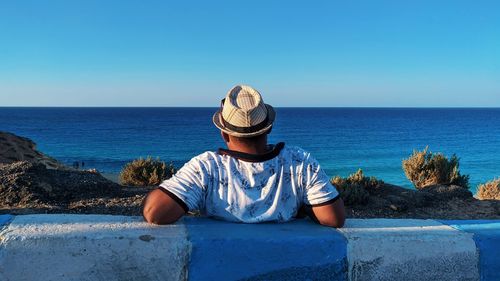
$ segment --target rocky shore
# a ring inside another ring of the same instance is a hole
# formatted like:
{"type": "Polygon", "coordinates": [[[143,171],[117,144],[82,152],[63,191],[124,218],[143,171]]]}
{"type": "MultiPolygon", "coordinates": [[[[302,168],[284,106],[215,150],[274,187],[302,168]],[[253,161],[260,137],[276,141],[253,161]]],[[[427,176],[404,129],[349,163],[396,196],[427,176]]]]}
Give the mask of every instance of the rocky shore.
{"type": "Polygon", "coordinates": [[[355,218],[404,218],[427,219],[500,219],[500,200],[479,200],[473,197],[471,193],[461,187],[453,186],[434,186],[425,191],[413,190],[406,189],[398,186],[384,183],[384,184],[375,189],[371,190],[367,202],[363,204],[359,204],[347,205],[346,208],[348,217],[355,218]]]}
{"type": "Polygon", "coordinates": [[[0,164],[0,212],[15,214],[64,212],[73,213],[121,213],[123,208],[129,213],[139,214],[140,204],[147,189],[141,188],[127,188],[108,180],[96,172],[72,170],[47,169],[43,164],[20,161],[10,164],[0,164]]]}
{"type": "MultiPolygon", "coordinates": [[[[123,186],[107,179],[95,171],[85,171],[73,169],[63,165],[56,160],[36,150],[36,146],[33,141],[8,133],[0,132],[0,213],[19,214],[44,213],[73,213],[96,214],[140,215],[142,202],[147,193],[155,187],[135,187],[123,186]]],[[[457,186],[435,186],[428,188],[424,191],[411,190],[385,183],[381,183],[374,188],[370,188],[365,200],[346,205],[348,217],[355,218],[422,218],[445,219],[500,219],[500,200],[479,200],[473,197],[469,191],[457,186]]]]}
{"type": "Polygon", "coordinates": [[[31,140],[27,138],[15,135],[11,133],[0,131],[0,164],[10,164],[19,161],[27,161],[33,163],[43,164],[47,169],[57,169],[64,170],[69,168],[67,167],[53,158],[40,152],[36,148],[36,144],[31,140]]]}
{"type": "Polygon", "coordinates": [[[64,165],[53,158],[37,150],[36,145],[32,140],[5,132],[0,132],[0,213],[19,214],[44,213],[81,213],[114,214],[139,215],[143,198],[151,188],[138,188],[122,186],[105,178],[99,172],[73,169],[64,165]]]}

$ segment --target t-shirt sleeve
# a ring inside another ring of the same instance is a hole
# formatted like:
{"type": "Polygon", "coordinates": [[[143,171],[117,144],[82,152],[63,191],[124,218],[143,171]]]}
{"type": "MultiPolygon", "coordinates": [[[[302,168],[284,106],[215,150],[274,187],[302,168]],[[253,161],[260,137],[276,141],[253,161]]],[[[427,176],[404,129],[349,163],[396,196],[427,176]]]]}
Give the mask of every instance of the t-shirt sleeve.
{"type": "Polygon", "coordinates": [[[195,158],[193,158],[180,169],[174,176],[169,179],[164,181],[160,184],[160,188],[162,188],[175,196],[183,202],[184,202],[190,211],[199,210],[203,204],[205,181],[206,177],[205,172],[199,160],[195,158]]]}
{"type": "Polygon", "coordinates": [[[304,196],[303,200],[305,204],[310,205],[314,205],[321,204],[339,197],[339,193],[335,187],[331,183],[329,178],[321,167],[319,163],[312,156],[308,155],[305,162],[305,175],[306,183],[305,187],[304,196]]]}

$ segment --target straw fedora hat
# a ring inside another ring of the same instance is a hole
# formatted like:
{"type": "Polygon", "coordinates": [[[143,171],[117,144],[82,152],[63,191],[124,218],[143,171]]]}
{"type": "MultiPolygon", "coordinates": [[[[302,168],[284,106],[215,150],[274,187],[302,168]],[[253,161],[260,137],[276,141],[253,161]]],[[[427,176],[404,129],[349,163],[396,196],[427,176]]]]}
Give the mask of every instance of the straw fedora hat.
{"type": "Polygon", "coordinates": [[[237,85],[230,90],[225,98],[221,102],[221,107],[213,116],[213,122],[217,128],[230,135],[238,137],[252,137],[264,134],[271,129],[276,116],[274,108],[263,101],[262,97],[258,91],[249,86],[243,85],[237,85]]]}

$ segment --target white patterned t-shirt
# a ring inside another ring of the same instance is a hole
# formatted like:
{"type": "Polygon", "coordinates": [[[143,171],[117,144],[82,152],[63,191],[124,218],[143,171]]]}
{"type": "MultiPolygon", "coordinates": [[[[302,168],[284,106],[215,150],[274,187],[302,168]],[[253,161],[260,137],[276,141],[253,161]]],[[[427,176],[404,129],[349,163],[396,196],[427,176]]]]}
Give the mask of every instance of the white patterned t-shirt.
{"type": "Polygon", "coordinates": [[[161,184],[160,188],[172,197],[187,211],[199,210],[202,214],[219,219],[238,222],[253,223],[273,221],[282,222],[291,220],[296,216],[299,209],[303,204],[316,205],[335,200],[339,197],[339,193],[330,182],[328,177],[319,164],[309,153],[298,147],[285,147],[283,142],[275,145],[269,153],[262,155],[253,155],[222,149],[217,152],[205,152],[193,158],[187,163],[172,177],[161,184]]]}

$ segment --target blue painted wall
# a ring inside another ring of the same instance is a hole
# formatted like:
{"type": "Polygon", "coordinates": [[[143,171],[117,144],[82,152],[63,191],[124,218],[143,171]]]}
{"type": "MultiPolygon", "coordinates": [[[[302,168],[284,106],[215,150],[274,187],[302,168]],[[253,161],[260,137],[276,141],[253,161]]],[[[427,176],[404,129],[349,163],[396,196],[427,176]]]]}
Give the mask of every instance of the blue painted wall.
{"type": "Polygon", "coordinates": [[[12,220],[13,216],[11,215],[0,215],[0,230],[12,220]]]}
{"type": "Polygon", "coordinates": [[[347,280],[346,238],[334,229],[318,225],[309,220],[300,220],[276,226],[276,224],[241,224],[216,221],[209,219],[195,219],[185,218],[185,222],[189,234],[188,238],[192,244],[192,253],[189,268],[189,280],[233,280],[238,279],[269,280],[347,280]]]}

